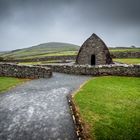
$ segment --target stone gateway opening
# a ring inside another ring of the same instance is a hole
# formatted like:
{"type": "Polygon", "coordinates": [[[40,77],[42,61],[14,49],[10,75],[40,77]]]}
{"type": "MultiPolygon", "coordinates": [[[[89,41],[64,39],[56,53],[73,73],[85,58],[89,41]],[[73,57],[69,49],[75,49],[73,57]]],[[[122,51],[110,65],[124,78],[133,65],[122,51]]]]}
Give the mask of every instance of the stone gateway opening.
{"type": "Polygon", "coordinates": [[[95,55],[91,55],[91,65],[95,65],[95,55]]]}

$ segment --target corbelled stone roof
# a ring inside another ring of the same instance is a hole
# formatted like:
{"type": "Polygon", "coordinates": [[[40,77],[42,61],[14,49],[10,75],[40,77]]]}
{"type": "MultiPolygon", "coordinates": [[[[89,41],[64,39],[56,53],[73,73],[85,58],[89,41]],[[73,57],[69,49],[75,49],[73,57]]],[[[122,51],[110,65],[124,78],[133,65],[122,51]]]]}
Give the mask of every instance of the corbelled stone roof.
{"type": "Polygon", "coordinates": [[[83,45],[81,47],[77,56],[76,63],[79,64],[83,64],[81,65],[87,64],[91,65],[92,58],[91,58],[94,54],[95,58],[95,65],[106,64],[110,64],[112,63],[112,59],[111,59],[109,51],[105,43],[94,33],[83,43],[83,45]]]}

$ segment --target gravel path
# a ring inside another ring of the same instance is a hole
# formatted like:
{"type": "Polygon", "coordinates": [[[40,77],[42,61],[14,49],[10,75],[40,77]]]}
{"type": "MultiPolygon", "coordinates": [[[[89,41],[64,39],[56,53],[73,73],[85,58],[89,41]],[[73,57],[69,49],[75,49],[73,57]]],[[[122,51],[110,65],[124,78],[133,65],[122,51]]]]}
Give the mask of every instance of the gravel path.
{"type": "Polygon", "coordinates": [[[6,93],[0,95],[0,140],[76,140],[76,135],[75,135],[73,122],[70,114],[69,107],[67,101],[66,96],[71,93],[76,89],[86,80],[89,78],[85,76],[77,76],[62,74],[54,73],[53,77],[49,79],[43,79],[33,80],[15,88],[6,93]]]}

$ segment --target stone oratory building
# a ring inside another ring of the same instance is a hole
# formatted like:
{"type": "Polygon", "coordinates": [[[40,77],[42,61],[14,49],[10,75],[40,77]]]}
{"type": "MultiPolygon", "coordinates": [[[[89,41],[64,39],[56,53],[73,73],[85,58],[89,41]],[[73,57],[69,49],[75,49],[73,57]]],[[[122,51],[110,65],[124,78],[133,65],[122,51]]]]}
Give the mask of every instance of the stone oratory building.
{"type": "Polygon", "coordinates": [[[85,65],[87,64],[92,65],[102,65],[109,64],[113,63],[108,49],[104,42],[95,34],[92,34],[83,44],[80,49],[76,59],[76,64],[85,65]]]}

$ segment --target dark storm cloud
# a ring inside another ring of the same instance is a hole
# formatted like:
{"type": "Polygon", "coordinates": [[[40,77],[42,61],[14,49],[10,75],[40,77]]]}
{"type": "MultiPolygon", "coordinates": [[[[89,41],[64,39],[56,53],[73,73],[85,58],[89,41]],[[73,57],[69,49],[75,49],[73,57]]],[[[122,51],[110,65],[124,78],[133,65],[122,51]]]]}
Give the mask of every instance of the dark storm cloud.
{"type": "Polygon", "coordinates": [[[6,50],[20,48],[44,42],[57,41],[75,43],[80,45],[88,36],[94,32],[103,38],[107,44],[115,46],[119,45],[126,46],[135,45],[140,46],[140,42],[139,38],[140,34],[140,6],[139,8],[140,2],[139,0],[0,0],[0,50],[6,50]]]}

